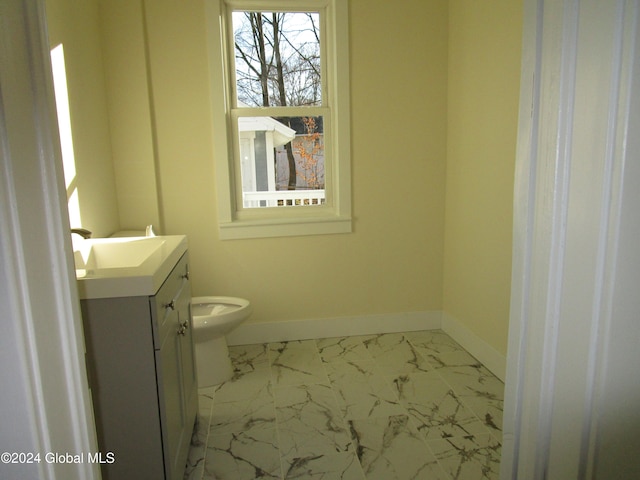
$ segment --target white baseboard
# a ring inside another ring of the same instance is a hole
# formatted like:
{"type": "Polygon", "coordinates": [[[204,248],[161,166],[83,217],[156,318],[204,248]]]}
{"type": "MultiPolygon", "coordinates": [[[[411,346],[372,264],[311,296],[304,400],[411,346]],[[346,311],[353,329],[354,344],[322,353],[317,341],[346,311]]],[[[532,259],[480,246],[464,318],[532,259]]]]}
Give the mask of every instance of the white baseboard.
{"type": "Polygon", "coordinates": [[[438,311],[421,311],[400,313],[298,320],[275,322],[245,323],[227,336],[227,344],[232,345],[241,345],[299,340],[413,331],[439,329],[444,331],[499,378],[504,382],[506,369],[506,358],[451,315],[438,311]]]}
{"type": "Polygon", "coordinates": [[[261,343],[349,336],[437,329],[441,328],[442,311],[422,311],[420,312],[412,312],[317,319],[310,319],[294,321],[249,323],[241,325],[226,337],[229,345],[240,345],[261,343]]]}
{"type": "Polygon", "coordinates": [[[494,348],[475,334],[455,318],[447,313],[443,313],[441,328],[446,333],[478,360],[497,377],[504,382],[506,374],[506,356],[501,354],[494,348]]]}

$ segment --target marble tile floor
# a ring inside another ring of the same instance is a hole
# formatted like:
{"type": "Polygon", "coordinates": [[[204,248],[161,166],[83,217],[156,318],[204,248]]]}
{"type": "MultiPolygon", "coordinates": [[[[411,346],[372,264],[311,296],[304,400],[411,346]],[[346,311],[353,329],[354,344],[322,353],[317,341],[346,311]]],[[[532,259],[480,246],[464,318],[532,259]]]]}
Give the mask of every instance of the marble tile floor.
{"type": "Polygon", "coordinates": [[[498,479],[504,384],[441,330],[426,331],[333,338],[229,347],[235,371],[231,381],[199,391],[199,419],[193,438],[185,476],[185,480],[314,479],[331,480],[498,479]]]}

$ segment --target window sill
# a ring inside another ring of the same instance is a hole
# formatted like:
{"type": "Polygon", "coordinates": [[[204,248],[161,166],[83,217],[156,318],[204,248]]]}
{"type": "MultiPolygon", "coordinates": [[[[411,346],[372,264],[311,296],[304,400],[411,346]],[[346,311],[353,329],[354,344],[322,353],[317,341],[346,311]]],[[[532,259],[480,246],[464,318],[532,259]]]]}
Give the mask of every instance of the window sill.
{"type": "Polygon", "coordinates": [[[221,240],[298,236],[350,233],[352,232],[352,217],[326,216],[320,217],[302,217],[259,219],[240,219],[229,222],[219,223],[219,235],[221,240]]]}

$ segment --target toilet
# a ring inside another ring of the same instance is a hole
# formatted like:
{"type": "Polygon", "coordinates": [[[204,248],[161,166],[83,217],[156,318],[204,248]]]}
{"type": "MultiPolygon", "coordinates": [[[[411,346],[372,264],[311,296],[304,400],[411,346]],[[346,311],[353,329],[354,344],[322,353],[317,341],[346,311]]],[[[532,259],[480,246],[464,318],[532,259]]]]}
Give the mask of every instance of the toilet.
{"type": "Polygon", "coordinates": [[[233,297],[206,296],[204,297],[193,297],[191,303],[198,384],[199,388],[216,385],[230,379],[233,373],[226,340],[226,335],[248,318],[252,311],[251,303],[245,299],[233,297]]]}

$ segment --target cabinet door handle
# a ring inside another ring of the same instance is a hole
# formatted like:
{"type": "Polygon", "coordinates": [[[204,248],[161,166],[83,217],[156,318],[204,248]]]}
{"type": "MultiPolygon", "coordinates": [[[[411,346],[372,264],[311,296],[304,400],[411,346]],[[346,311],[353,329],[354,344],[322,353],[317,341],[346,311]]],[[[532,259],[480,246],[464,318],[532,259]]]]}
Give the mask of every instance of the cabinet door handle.
{"type": "Polygon", "coordinates": [[[188,269],[184,275],[182,275],[183,280],[184,279],[189,280],[190,274],[189,270],[188,269]]]}
{"type": "Polygon", "coordinates": [[[179,336],[180,335],[186,335],[186,332],[189,326],[188,322],[186,321],[184,321],[180,326],[180,327],[177,332],[179,336]]]}
{"type": "Polygon", "coordinates": [[[171,300],[169,303],[163,305],[167,309],[175,310],[175,300],[171,300]]]}

